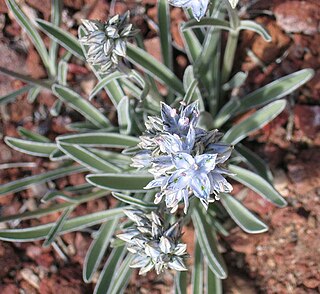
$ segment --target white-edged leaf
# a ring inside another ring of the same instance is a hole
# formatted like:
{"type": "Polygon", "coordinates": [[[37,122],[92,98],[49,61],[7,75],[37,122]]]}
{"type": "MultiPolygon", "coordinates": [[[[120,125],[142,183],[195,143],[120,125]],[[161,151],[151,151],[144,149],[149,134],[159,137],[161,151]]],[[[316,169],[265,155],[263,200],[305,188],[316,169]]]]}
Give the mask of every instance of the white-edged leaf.
{"type": "Polygon", "coordinates": [[[194,263],[192,273],[192,281],[191,283],[193,287],[192,293],[203,293],[204,289],[203,288],[204,279],[203,270],[203,255],[199,243],[196,238],[195,240],[194,259],[194,263]]]}
{"type": "MultiPolygon", "coordinates": [[[[115,208],[102,211],[70,219],[65,222],[59,234],[60,235],[65,233],[74,231],[78,231],[84,228],[88,227],[110,220],[114,219],[116,217],[120,217],[123,215],[123,211],[126,207],[120,208],[115,208]]],[[[48,234],[55,223],[50,223],[42,225],[33,227],[18,229],[10,229],[0,230],[0,240],[8,241],[21,242],[25,242],[39,240],[44,239],[48,234]]]]}
{"type": "Polygon", "coordinates": [[[119,103],[117,107],[118,121],[120,132],[122,134],[127,135],[131,133],[132,127],[132,119],[130,113],[130,101],[128,97],[126,96],[124,96],[119,103]]]}
{"type": "Polygon", "coordinates": [[[112,195],[119,200],[123,202],[131,205],[134,206],[146,209],[155,209],[158,207],[154,203],[145,201],[122,193],[116,192],[112,192],[112,195]]]}
{"type": "Polygon", "coordinates": [[[197,28],[208,27],[213,27],[217,29],[222,29],[230,31],[232,30],[229,23],[226,21],[220,19],[208,17],[204,17],[199,21],[198,21],[195,19],[190,20],[183,25],[182,27],[182,31],[184,30],[197,28]]]}
{"type": "Polygon", "coordinates": [[[201,212],[202,207],[198,206],[193,213],[192,216],[193,223],[195,227],[195,230],[199,244],[203,253],[205,259],[211,269],[216,275],[219,279],[225,279],[227,276],[227,271],[226,266],[218,250],[217,243],[216,235],[214,229],[208,224],[204,215],[202,211],[201,212]]]}
{"type": "Polygon", "coordinates": [[[52,143],[48,143],[32,141],[17,138],[9,137],[5,137],[5,143],[12,148],[20,152],[35,156],[44,157],[49,157],[50,154],[57,149],[57,148],[56,144],[52,143]]]}
{"type": "Polygon", "coordinates": [[[287,205],[286,200],[282,198],[282,196],[264,179],[260,176],[255,173],[243,168],[233,165],[229,165],[228,168],[232,173],[236,174],[230,177],[246,186],[254,191],[260,195],[267,200],[280,207],[283,207],[287,205]]]}
{"type": "Polygon", "coordinates": [[[89,282],[92,280],[93,276],[97,270],[97,269],[100,264],[113,235],[119,221],[119,217],[114,219],[110,220],[101,225],[99,232],[97,233],[97,237],[93,240],[88,250],[84,261],[83,272],[83,278],[85,282],[89,282]]]}
{"type": "Polygon", "coordinates": [[[41,135],[37,133],[26,129],[22,127],[18,127],[17,130],[19,134],[27,139],[38,142],[47,143],[51,143],[51,140],[46,137],[41,135]]]}
{"type": "Polygon", "coordinates": [[[59,149],[69,156],[71,158],[80,164],[86,167],[90,170],[97,172],[112,172],[116,173],[121,171],[122,170],[109,162],[101,158],[87,149],[78,145],[73,145],[65,144],[60,141],[58,141],[58,145],[59,149]]]}
{"type": "Polygon", "coordinates": [[[0,97],[0,105],[4,105],[12,102],[15,101],[15,100],[18,96],[23,94],[34,88],[32,85],[27,85],[23,87],[8,94],[4,95],[0,97]]]}
{"type": "Polygon", "coordinates": [[[236,144],[246,137],[252,132],[257,130],[263,127],[271,121],[283,111],[286,105],[286,100],[279,100],[269,104],[248,117],[248,118],[230,128],[223,137],[223,141],[230,144],[236,144]]]}
{"type": "Polygon", "coordinates": [[[86,169],[80,166],[68,166],[70,167],[66,167],[58,168],[54,170],[36,175],[9,182],[0,186],[0,195],[4,195],[4,194],[17,192],[23,190],[24,190],[34,184],[37,184],[51,180],[57,179],[74,173],[78,173],[86,170],[86,169]]]}
{"type": "Polygon", "coordinates": [[[116,133],[98,132],[92,132],[90,133],[86,133],[70,135],[65,135],[57,137],[57,141],[62,143],[71,145],[76,144],[81,146],[92,147],[99,147],[120,148],[124,148],[136,146],[140,141],[138,138],[131,136],[124,135],[116,133]]]}
{"type": "Polygon", "coordinates": [[[265,41],[270,42],[272,39],[270,35],[263,26],[254,21],[248,20],[242,20],[241,22],[240,20],[240,25],[238,29],[239,30],[248,30],[253,31],[259,34],[265,41]]]}
{"type": "Polygon", "coordinates": [[[52,88],[53,93],[64,102],[68,104],[72,108],[79,112],[91,122],[95,125],[99,127],[106,128],[110,127],[110,122],[102,113],[86,100],[78,94],[70,89],[66,87],[59,85],[55,84],[52,88]]]}
{"type": "Polygon", "coordinates": [[[224,193],[220,193],[221,200],[223,205],[228,212],[231,217],[245,232],[250,233],[260,233],[268,231],[268,226],[261,221],[235,198],[232,196],[224,193]]]}
{"type": "Polygon", "coordinates": [[[221,279],[218,278],[210,268],[207,263],[205,263],[206,275],[206,285],[205,290],[207,290],[203,293],[208,294],[223,294],[222,282],[221,279]]]}
{"type": "Polygon", "coordinates": [[[155,178],[149,173],[145,174],[119,174],[107,173],[105,174],[93,174],[86,176],[86,180],[91,184],[107,190],[114,191],[141,192],[145,192],[144,188],[150,181],[155,178]]]}
{"type": "Polygon", "coordinates": [[[178,271],[180,272],[176,272],[174,281],[175,283],[175,294],[187,294],[187,272],[185,271],[178,271]]]}

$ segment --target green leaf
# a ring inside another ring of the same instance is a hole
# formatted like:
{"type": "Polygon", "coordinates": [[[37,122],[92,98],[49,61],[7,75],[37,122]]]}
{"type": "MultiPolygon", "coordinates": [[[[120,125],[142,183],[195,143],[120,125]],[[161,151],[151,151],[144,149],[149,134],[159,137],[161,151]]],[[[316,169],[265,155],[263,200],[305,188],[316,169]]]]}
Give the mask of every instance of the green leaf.
{"type": "Polygon", "coordinates": [[[138,207],[146,209],[156,209],[157,207],[158,206],[153,203],[138,199],[122,193],[112,192],[112,195],[119,200],[125,203],[138,207]]]}
{"type": "Polygon", "coordinates": [[[240,100],[240,105],[234,107],[232,113],[237,114],[242,113],[248,110],[271,102],[278,99],[282,98],[291,93],[310,80],[314,75],[314,71],[311,69],[303,69],[296,72],[276,80],[260,88],[249,94],[240,100]]]}
{"type": "Polygon", "coordinates": [[[109,256],[107,261],[101,273],[97,283],[94,290],[94,294],[105,294],[111,285],[111,281],[113,277],[116,273],[119,267],[120,263],[121,263],[126,252],[126,248],[124,246],[120,247],[114,248],[109,256]]]}
{"type": "Polygon", "coordinates": [[[103,257],[110,242],[119,221],[119,217],[114,219],[110,220],[101,225],[99,232],[97,233],[97,237],[93,240],[87,253],[85,259],[83,269],[83,278],[85,282],[89,282],[92,280],[93,276],[102,260],[103,257]]]}
{"type": "Polygon", "coordinates": [[[84,60],[84,56],[79,41],[74,36],[62,29],[55,25],[51,23],[41,19],[37,19],[36,21],[39,26],[39,28],[51,38],[73,54],[77,57],[83,60],[84,60]]]}
{"type": "Polygon", "coordinates": [[[222,87],[224,91],[228,91],[241,86],[245,81],[247,79],[248,73],[246,72],[239,71],[226,83],[222,87]]]}
{"type": "Polygon", "coordinates": [[[186,50],[186,52],[191,63],[194,63],[198,58],[201,54],[203,50],[203,48],[197,37],[193,31],[191,30],[182,30],[182,35],[186,50]]]}
{"type": "Polygon", "coordinates": [[[86,170],[85,168],[77,166],[70,166],[68,167],[58,168],[54,170],[36,175],[34,176],[27,177],[4,184],[0,186],[0,195],[3,195],[8,193],[12,193],[24,190],[32,185],[37,184],[51,180],[57,179],[71,174],[81,172],[86,170]]]}
{"type": "Polygon", "coordinates": [[[130,254],[125,258],[119,268],[116,272],[111,281],[110,285],[112,285],[113,286],[108,288],[107,294],[115,294],[124,293],[124,291],[126,287],[129,282],[130,277],[133,270],[128,266],[132,263],[133,255],[130,254]]]}
{"type": "Polygon", "coordinates": [[[15,17],[17,21],[26,32],[30,38],[39,55],[41,59],[48,71],[50,71],[50,65],[49,56],[45,46],[39,34],[32,24],[30,20],[22,11],[14,0],[6,0],[6,3],[8,7],[15,17]]]}
{"type": "Polygon", "coordinates": [[[207,276],[206,277],[207,283],[207,287],[205,287],[206,292],[203,293],[207,294],[223,294],[222,283],[222,282],[214,273],[210,268],[206,262],[205,264],[207,276]]]}
{"type": "Polygon", "coordinates": [[[4,74],[8,76],[13,77],[17,79],[21,80],[27,83],[32,85],[37,86],[51,90],[51,81],[47,80],[38,80],[33,78],[26,75],[21,74],[10,70],[2,67],[0,65],[0,73],[4,74]]]}
{"type": "Polygon", "coordinates": [[[245,207],[240,203],[237,199],[230,195],[222,193],[218,194],[221,198],[222,203],[231,217],[245,232],[250,233],[261,233],[267,231],[268,227],[245,207]]]}
{"type": "Polygon", "coordinates": [[[223,279],[227,278],[227,273],[226,266],[218,250],[217,245],[217,241],[215,232],[212,227],[208,224],[206,219],[199,205],[196,210],[193,212],[192,217],[193,222],[198,241],[202,250],[204,257],[212,271],[213,271],[218,278],[223,279]]]}
{"type": "Polygon", "coordinates": [[[84,166],[93,171],[99,172],[112,172],[116,173],[121,171],[121,169],[116,167],[116,166],[105,160],[104,160],[98,156],[87,149],[78,145],[71,145],[65,144],[60,141],[58,141],[58,145],[59,149],[69,156],[71,158],[80,164],[84,166]]]}
{"type": "Polygon", "coordinates": [[[128,97],[126,96],[124,96],[119,103],[117,107],[118,121],[120,132],[122,134],[127,135],[131,133],[132,129],[132,118],[130,112],[130,101],[128,97]]]}
{"type": "Polygon", "coordinates": [[[195,241],[194,260],[194,262],[192,274],[192,280],[191,284],[193,285],[193,292],[191,293],[203,293],[203,276],[204,278],[203,271],[203,257],[202,253],[201,248],[198,241],[196,239],[195,241]]]}
{"type": "Polygon", "coordinates": [[[246,186],[262,196],[262,197],[276,205],[280,207],[283,207],[287,205],[287,203],[277,191],[265,180],[261,177],[255,173],[240,167],[233,165],[229,165],[228,168],[231,172],[237,174],[230,177],[246,186]]]}
{"type": "Polygon", "coordinates": [[[100,129],[100,128],[94,125],[88,121],[85,121],[81,122],[77,122],[71,123],[66,126],[67,129],[73,131],[77,131],[81,132],[88,131],[96,130],[100,129]]]}
{"type": "Polygon", "coordinates": [[[271,184],[273,181],[273,175],[266,162],[255,153],[240,143],[235,146],[235,148],[236,152],[243,158],[245,163],[252,169],[255,171],[266,180],[270,182],[271,184]]]}
{"type": "Polygon", "coordinates": [[[223,138],[223,141],[230,144],[236,144],[246,137],[252,132],[257,130],[263,127],[271,121],[283,111],[286,105],[286,100],[280,100],[269,104],[256,112],[241,122],[237,124],[230,128],[223,138]]]}
{"type": "Polygon", "coordinates": [[[270,35],[265,29],[263,26],[254,21],[248,20],[242,20],[241,22],[240,20],[240,25],[238,28],[238,30],[248,30],[253,31],[257,33],[262,37],[263,37],[265,41],[270,42],[272,39],[270,35]]]}
{"type": "Polygon", "coordinates": [[[117,191],[140,192],[145,192],[144,188],[150,181],[155,178],[150,174],[117,174],[107,173],[105,174],[92,174],[87,176],[86,179],[90,184],[97,186],[103,189],[106,189],[112,191],[117,191]]]}
{"type": "Polygon", "coordinates": [[[172,39],[170,29],[170,15],[169,4],[167,0],[158,0],[158,13],[159,29],[159,33],[161,48],[162,57],[164,65],[168,67],[168,68],[172,70],[173,69],[172,50],[172,39]]]}
{"type": "Polygon", "coordinates": [[[50,154],[57,149],[57,148],[56,144],[52,143],[48,143],[25,140],[11,137],[5,137],[5,143],[12,148],[20,152],[35,156],[44,157],[49,157],[50,154]]]}
{"type": "Polygon", "coordinates": [[[213,27],[217,29],[222,29],[231,31],[232,29],[227,21],[222,20],[220,19],[207,17],[203,17],[200,21],[198,21],[195,19],[190,20],[183,25],[182,27],[182,31],[189,29],[199,28],[208,27],[213,27]]]}
{"type": "Polygon", "coordinates": [[[187,272],[185,271],[178,271],[180,272],[176,272],[174,282],[175,280],[175,294],[187,294],[187,272]]]}
{"type": "Polygon", "coordinates": [[[27,85],[15,91],[0,97],[0,105],[4,105],[12,102],[20,95],[25,93],[34,88],[30,85],[27,85]]]}
{"type": "Polygon", "coordinates": [[[109,128],[110,124],[109,120],[98,110],[91,104],[77,93],[66,87],[59,85],[55,84],[52,88],[53,93],[72,108],[80,113],[96,126],[104,128],[109,128]]]}
{"type": "Polygon", "coordinates": [[[107,86],[110,82],[116,79],[122,78],[127,76],[126,75],[120,72],[117,71],[112,73],[108,75],[107,75],[103,78],[99,80],[99,81],[90,94],[90,101],[95,95],[96,97],[97,93],[107,86]]]}
{"type": "Polygon", "coordinates": [[[184,89],[182,84],[180,80],[176,77],[172,71],[171,71],[164,65],[155,59],[155,58],[145,51],[129,43],[127,45],[127,58],[138,67],[143,69],[144,71],[160,81],[161,82],[175,92],[182,95],[184,94],[184,89]]]}
{"type": "Polygon", "coordinates": [[[136,146],[140,141],[138,138],[130,136],[114,133],[93,132],[89,133],[86,133],[70,135],[66,135],[57,137],[58,142],[71,145],[75,144],[88,147],[99,147],[120,148],[124,148],[136,146]]]}
{"type": "Polygon", "coordinates": [[[22,127],[18,127],[17,130],[20,135],[28,139],[33,141],[45,143],[49,143],[51,142],[50,139],[35,132],[33,132],[22,127]]]}
{"type": "MultiPolygon", "coordinates": [[[[76,231],[110,220],[114,219],[116,217],[120,217],[123,215],[123,211],[126,207],[118,208],[110,209],[74,218],[66,221],[62,227],[61,232],[60,230],[59,235],[69,232],[76,231]]],[[[51,223],[43,225],[20,229],[12,229],[0,230],[0,240],[8,241],[21,242],[25,242],[39,240],[44,239],[48,234],[55,223],[51,223]]]]}
{"type": "Polygon", "coordinates": [[[30,103],[34,103],[34,102],[38,96],[41,90],[41,87],[37,86],[39,87],[34,87],[29,90],[27,97],[27,101],[30,103]]]}
{"type": "MultiPolygon", "coordinates": [[[[0,217],[0,222],[5,222],[15,220],[20,220],[24,219],[37,218],[53,213],[61,211],[71,206],[75,203],[79,204],[92,200],[105,196],[108,192],[103,190],[99,190],[82,196],[72,198],[74,201],[66,203],[67,202],[63,203],[55,204],[45,208],[40,208],[36,210],[31,211],[27,211],[22,213],[0,217]]],[[[55,197],[59,197],[56,195],[59,193],[56,193],[55,197]]],[[[48,195],[47,193],[46,196],[48,195]]]]}
{"type": "Polygon", "coordinates": [[[51,245],[51,244],[62,229],[62,228],[70,214],[72,212],[74,208],[73,206],[72,206],[65,209],[57,221],[52,227],[49,232],[43,244],[44,247],[47,247],[51,245]]]}

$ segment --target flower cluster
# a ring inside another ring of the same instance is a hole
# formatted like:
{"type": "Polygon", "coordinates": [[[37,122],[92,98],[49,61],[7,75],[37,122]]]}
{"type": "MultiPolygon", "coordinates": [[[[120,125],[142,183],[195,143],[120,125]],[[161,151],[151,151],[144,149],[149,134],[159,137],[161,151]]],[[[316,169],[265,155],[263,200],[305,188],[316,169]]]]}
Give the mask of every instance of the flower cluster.
{"type": "Polygon", "coordinates": [[[161,107],[161,118],[157,117],[149,117],[146,123],[146,131],[144,135],[140,137],[141,141],[138,146],[143,149],[134,156],[132,166],[139,168],[148,167],[150,173],[154,174],[154,179],[144,189],[160,188],[160,192],[156,193],[155,203],[159,203],[164,196],[166,205],[170,209],[172,213],[177,210],[179,202],[183,199],[185,206],[185,213],[187,212],[189,201],[189,197],[193,195],[200,199],[206,210],[209,202],[219,199],[218,194],[222,192],[228,193],[232,191],[232,185],[223,177],[231,173],[222,166],[230,156],[233,148],[231,145],[220,142],[222,135],[218,130],[208,131],[197,127],[200,113],[198,107],[198,103],[195,102],[185,107],[182,107],[180,112],[163,103],[161,107]]]}
{"type": "Polygon", "coordinates": [[[187,257],[186,248],[186,244],[180,243],[179,240],[181,236],[181,229],[179,223],[172,225],[165,226],[160,216],[153,212],[151,214],[147,214],[143,211],[139,210],[126,210],[125,212],[129,219],[135,223],[134,227],[129,228],[123,233],[116,236],[129,244],[127,250],[136,255],[129,267],[136,268],[140,268],[139,274],[144,274],[154,268],[158,274],[167,269],[173,269],[179,271],[186,271],[187,269],[184,263],[184,258],[187,257]]]}
{"type": "Polygon", "coordinates": [[[128,24],[129,18],[129,14],[128,12],[121,16],[115,15],[105,23],[95,20],[83,20],[83,24],[86,31],[86,35],[79,39],[85,45],[89,46],[87,54],[87,60],[90,64],[99,66],[99,71],[102,73],[108,73],[114,71],[118,66],[119,61],[122,57],[126,56],[127,38],[133,36],[137,31],[133,29],[132,24],[128,24]]]}

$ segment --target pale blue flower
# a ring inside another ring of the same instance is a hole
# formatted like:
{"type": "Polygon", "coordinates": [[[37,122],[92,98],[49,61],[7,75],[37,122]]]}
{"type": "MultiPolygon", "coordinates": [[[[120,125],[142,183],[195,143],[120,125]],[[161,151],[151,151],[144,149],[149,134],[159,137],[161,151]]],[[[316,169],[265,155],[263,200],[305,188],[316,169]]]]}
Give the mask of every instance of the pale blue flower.
{"type": "Polygon", "coordinates": [[[205,14],[206,13],[209,2],[209,0],[169,0],[169,3],[174,6],[179,7],[187,8],[191,8],[193,15],[197,21],[201,21],[200,20],[205,14]]]}

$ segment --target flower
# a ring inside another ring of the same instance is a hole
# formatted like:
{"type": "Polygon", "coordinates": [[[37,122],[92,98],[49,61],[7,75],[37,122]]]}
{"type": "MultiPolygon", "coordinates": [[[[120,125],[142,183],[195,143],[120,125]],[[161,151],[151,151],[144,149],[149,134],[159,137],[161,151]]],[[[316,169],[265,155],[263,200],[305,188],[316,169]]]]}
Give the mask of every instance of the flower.
{"type": "Polygon", "coordinates": [[[122,16],[116,15],[104,23],[96,20],[82,20],[86,32],[85,36],[79,39],[83,44],[89,46],[87,53],[87,60],[90,64],[99,66],[99,71],[102,73],[108,73],[114,71],[117,67],[120,59],[126,56],[127,38],[132,36],[137,32],[132,28],[132,24],[128,24],[129,16],[129,11],[122,16]]]}
{"type": "Polygon", "coordinates": [[[208,6],[209,0],[169,0],[169,4],[174,5],[172,6],[187,8],[191,8],[193,15],[197,21],[201,21],[200,20],[205,14],[208,6]]]}
{"type": "Polygon", "coordinates": [[[152,211],[150,215],[140,210],[126,210],[125,213],[135,224],[133,228],[128,229],[121,234],[118,234],[117,237],[128,243],[128,251],[136,255],[130,265],[133,268],[140,268],[139,274],[144,274],[154,268],[158,274],[167,269],[173,269],[179,271],[186,271],[187,269],[184,263],[184,258],[187,258],[186,248],[186,244],[180,243],[179,240],[181,236],[181,229],[179,223],[171,225],[164,226],[164,222],[160,216],[152,211]]]}
{"type": "Polygon", "coordinates": [[[197,127],[199,116],[198,102],[195,102],[182,108],[180,112],[163,103],[161,106],[161,118],[157,117],[150,117],[146,123],[147,130],[145,134],[140,137],[141,141],[138,145],[142,150],[135,155],[132,160],[132,166],[140,168],[146,167],[151,174],[155,177],[144,189],[152,189],[156,188],[161,190],[156,194],[154,202],[158,204],[164,197],[166,206],[172,214],[177,210],[180,202],[184,202],[184,212],[187,213],[190,195],[198,198],[207,210],[209,203],[219,199],[219,193],[223,192],[228,193],[232,191],[232,186],[224,177],[232,174],[223,166],[232,153],[233,146],[221,142],[222,134],[218,130],[206,131],[197,127]]]}

